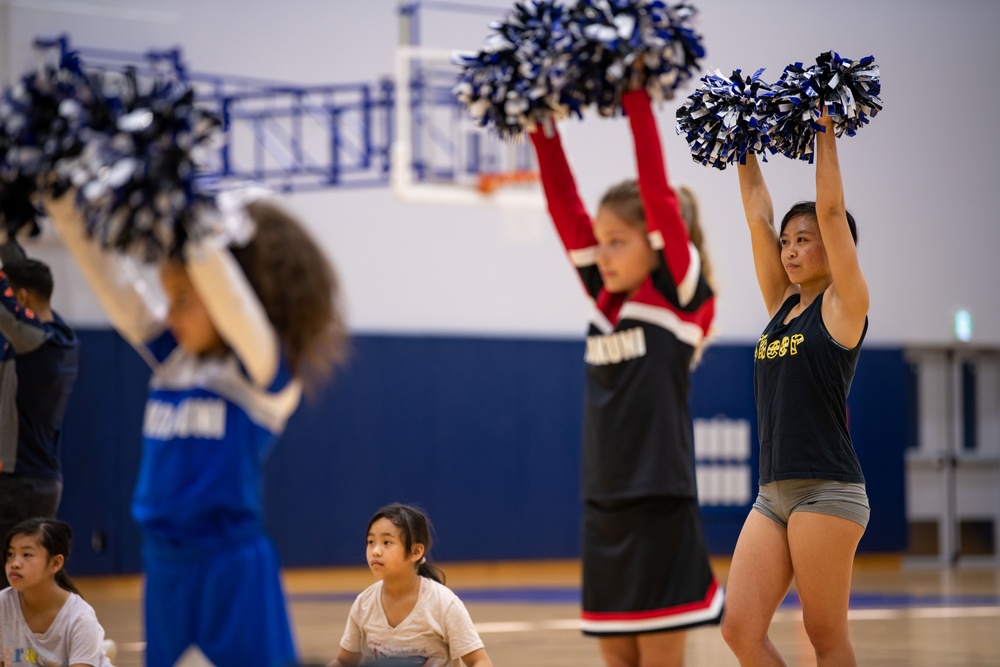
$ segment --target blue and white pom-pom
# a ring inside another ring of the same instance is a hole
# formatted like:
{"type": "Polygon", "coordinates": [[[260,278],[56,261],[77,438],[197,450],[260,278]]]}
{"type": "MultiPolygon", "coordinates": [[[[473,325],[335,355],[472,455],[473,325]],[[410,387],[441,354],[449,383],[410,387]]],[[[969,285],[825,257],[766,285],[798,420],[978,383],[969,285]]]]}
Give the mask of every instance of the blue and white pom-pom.
{"type": "Polygon", "coordinates": [[[654,100],[672,99],[675,89],[696,75],[704,49],[691,23],[696,10],[685,2],[672,6],[661,0],[582,0],[564,5],[557,0],[530,0],[518,3],[505,20],[490,24],[494,32],[478,53],[459,55],[455,62],[464,68],[453,93],[484,126],[490,126],[500,137],[512,137],[550,117],[580,116],[585,108],[594,106],[602,116],[612,116],[621,112],[621,96],[636,75],[654,100]]]}
{"type": "Polygon", "coordinates": [[[813,121],[820,116],[822,110],[834,120],[834,132],[838,137],[846,133],[851,137],[881,110],[879,69],[871,55],[856,62],[843,58],[831,50],[816,57],[816,65],[806,68],[800,63],[789,65],[775,85],[772,100],[775,110],[769,132],[776,150],[791,158],[813,161],[814,138],[818,127],[813,121]]]}
{"type": "Polygon", "coordinates": [[[763,153],[770,140],[764,131],[771,112],[769,93],[771,87],[760,78],[764,70],[760,69],[750,76],[744,78],[740,70],[735,70],[728,79],[718,71],[701,78],[702,84],[676,111],[677,133],[683,135],[689,144],[694,161],[722,170],[734,162],[745,163],[747,153],[763,153]]]}
{"type": "Polygon", "coordinates": [[[677,88],[695,76],[700,67],[698,61],[705,53],[698,34],[694,31],[691,21],[696,12],[692,6],[684,3],[671,6],[661,0],[580,0],[568,11],[567,28],[573,37],[572,51],[562,99],[580,107],[594,105],[602,116],[611,116],[621,112],[621,95],[635,74],[640,77],[639,85],[644,85],[654,100],[672,99],[677,88]]]}
{"type": "Polygon", "coordinates": [[[73,52],[63,54],[58,65],[45,64],[25,76],[0,97],[0,217],[9,237],[26,229],[37,234],[40,212],[36,205],[42,191],[58,196],[74,186],[90,234],[105,247],[134,254],[147,261],[181,256],[187,240],[203,234],[198,222],[200,209],[213,203],[212,195],[200,192],[196,185],[198,153],[209,145],[219,124],[214,116],[194,106],[193,91],[172,79],[140,82],[133,72],[88,73],[73,52]]]}
{"type": "Polygon", "coordinates": [[[463,68],[459,80],[452,92],[479,122],[503,138],[514,138],[548,117],[563,117],[570,111],[559,103],[559,93],[567,60],[569,37],[564,28],[564,8],[555,0],[527,0],[516,4],[504,20],[493,22],[490,26],[493,31],[479,52],[456,54],[454,61],[463,68]]]}
{"type": "Polygon", "coordinates": [[[38,219],[42,216],[37,204],[38,194],[46,187],[58,193],[66,188],[66,181],[56,176],[57,166],[79,155],[83,147],[79,135],[81,127],[88,121],[89,111],[77,101],[79,94],[89,86],[75,53],[66,53],[57,64],[44,63],[0,94],[0,220],[11,238],[26,229],[32,236],[39,232],[38,219]]]}
{"type": "Polygon", "coordinates": [[[200,189],[196,181],[202,151],[213,149],[220,123],[214,115],[196,106],[192,89],[171,78],[145,83],[104,87],[112,91],[106,99],[107,107],[119,109],[113,130],[105,134],[90,135],[82,155],[70,172],[71,181],[78,189],[78,201],[87,224],[88,233],[103,246],[150,262],[183,257],[186,244],[209,233],[200,220],[204,212],[214,206],[213,194],[200,189]]]}

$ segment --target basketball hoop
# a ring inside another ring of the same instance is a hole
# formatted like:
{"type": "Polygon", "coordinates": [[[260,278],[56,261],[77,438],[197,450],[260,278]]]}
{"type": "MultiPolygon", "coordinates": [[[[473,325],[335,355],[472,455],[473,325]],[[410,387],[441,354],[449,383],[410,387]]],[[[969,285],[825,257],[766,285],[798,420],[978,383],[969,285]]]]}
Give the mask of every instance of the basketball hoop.
{"type": "Polygon", "coordinates": [[[538,172],[533,170],[515,170],[517,171],[495,172],[480,173],[478,178],[477,187],[478,191],[485,195],[489,195],[504,187],[511,186],[527,185],[536,183],[540,180],[540,176],[538,172]]]}
{"type": "MultiPolygon", "coordinates": [[[[502,16],[508,8],[457,2],[432,2],[400,0],[400,42],[396,52],[394,123],[390,178],[394,194],[400,201],[447,205],[480,206],[517,211],[510,218],[522,215],[525,209],[545,211],[535,158],[528,141],[503,141],[492,135],[458,103],[452,92],[459,71],[453,60],[456,50],[422,44],[418,12],[424,9],[440,10],[451,16],[468,15],[468,30],[483,30],[485,16],[502,16]]],[[[445,39],[451,44],[455,36],[450,30],[445,39]]]]}

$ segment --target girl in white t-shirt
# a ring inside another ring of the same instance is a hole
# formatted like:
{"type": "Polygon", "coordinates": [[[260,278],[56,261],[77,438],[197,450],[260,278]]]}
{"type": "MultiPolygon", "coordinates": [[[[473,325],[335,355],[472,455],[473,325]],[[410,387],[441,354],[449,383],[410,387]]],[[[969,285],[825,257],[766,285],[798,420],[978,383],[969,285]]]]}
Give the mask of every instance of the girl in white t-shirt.
{"type": "Polygon", "coordinates": [[[5,550],[5,572],[11,587],[0,591],[0,667],[16,667],[22,665],[41,665],[47,667],[112,667],[104,650],[104,630],[98,622],[93,608],[84,601],[65,573],[64,566],[69,553],[71,531],[68,525],[58,520],[43,518],[32,518],[17,524],[6,537],[5,550]]]}
{"type": "Polygon", "coordinates": [[[355,667],[359,665],[404,665],[416,667],[460,667],[462,662],[468,667],[492,667],[492,663],[465,607],[458,597],[443,584],[444,574],[426,559],[431,545],[429,520],[421,511],[405,505],[393,504],[379,509],[367,524],[367,561],[372,571],[379,580],[360,594],[352,606],[337,658],[327,667],[355,667]]]}

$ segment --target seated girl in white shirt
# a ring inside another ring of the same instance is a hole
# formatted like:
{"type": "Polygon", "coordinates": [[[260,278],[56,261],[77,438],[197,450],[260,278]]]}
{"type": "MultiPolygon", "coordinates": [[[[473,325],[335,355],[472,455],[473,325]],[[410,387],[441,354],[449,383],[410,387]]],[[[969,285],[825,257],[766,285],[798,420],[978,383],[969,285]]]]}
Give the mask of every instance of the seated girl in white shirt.
{"type": "Polygon", "coordinates": [[[91,606],[85,602],[64,571],[71,540],[71,529],[64,522],[46,518],[32,518],[19,523],[8,533],[5,545],[5,572],[11,586],[0,592],[0,667],[13,667],[24,664],[52,665],[62,667],[112,667],[104,648],[104,632],[91,606]]]}
{"type": "Polygon", "coordinates": [[[355,667],[359,665],[410,664],[433,667],[492,667],[492,663],[466,609],[460,599],[443,584],[443,573],[426,559],[431,544],[429,521],[421,511],[405,505],[393,504],[379,509],[369,522],[367,530],[367,561],[372,571],[379,580],[360,594],[352,606],[337,658],[327,667],[355,667]]]}

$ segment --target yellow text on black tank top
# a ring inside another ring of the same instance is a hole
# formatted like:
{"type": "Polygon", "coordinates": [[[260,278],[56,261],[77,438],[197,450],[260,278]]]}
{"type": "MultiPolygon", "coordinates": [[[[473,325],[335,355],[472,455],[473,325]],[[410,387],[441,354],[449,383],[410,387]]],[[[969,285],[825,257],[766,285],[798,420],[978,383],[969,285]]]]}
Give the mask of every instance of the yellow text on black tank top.
{"type": "Polygon", "coordinates": [[[761,334],[754,356],[759,360],[780,358],[789,355],[796,355],[798,346],[804,343],[804,334],[795,334],[775,339],[769,342],[767,334],[761,334]]]}

